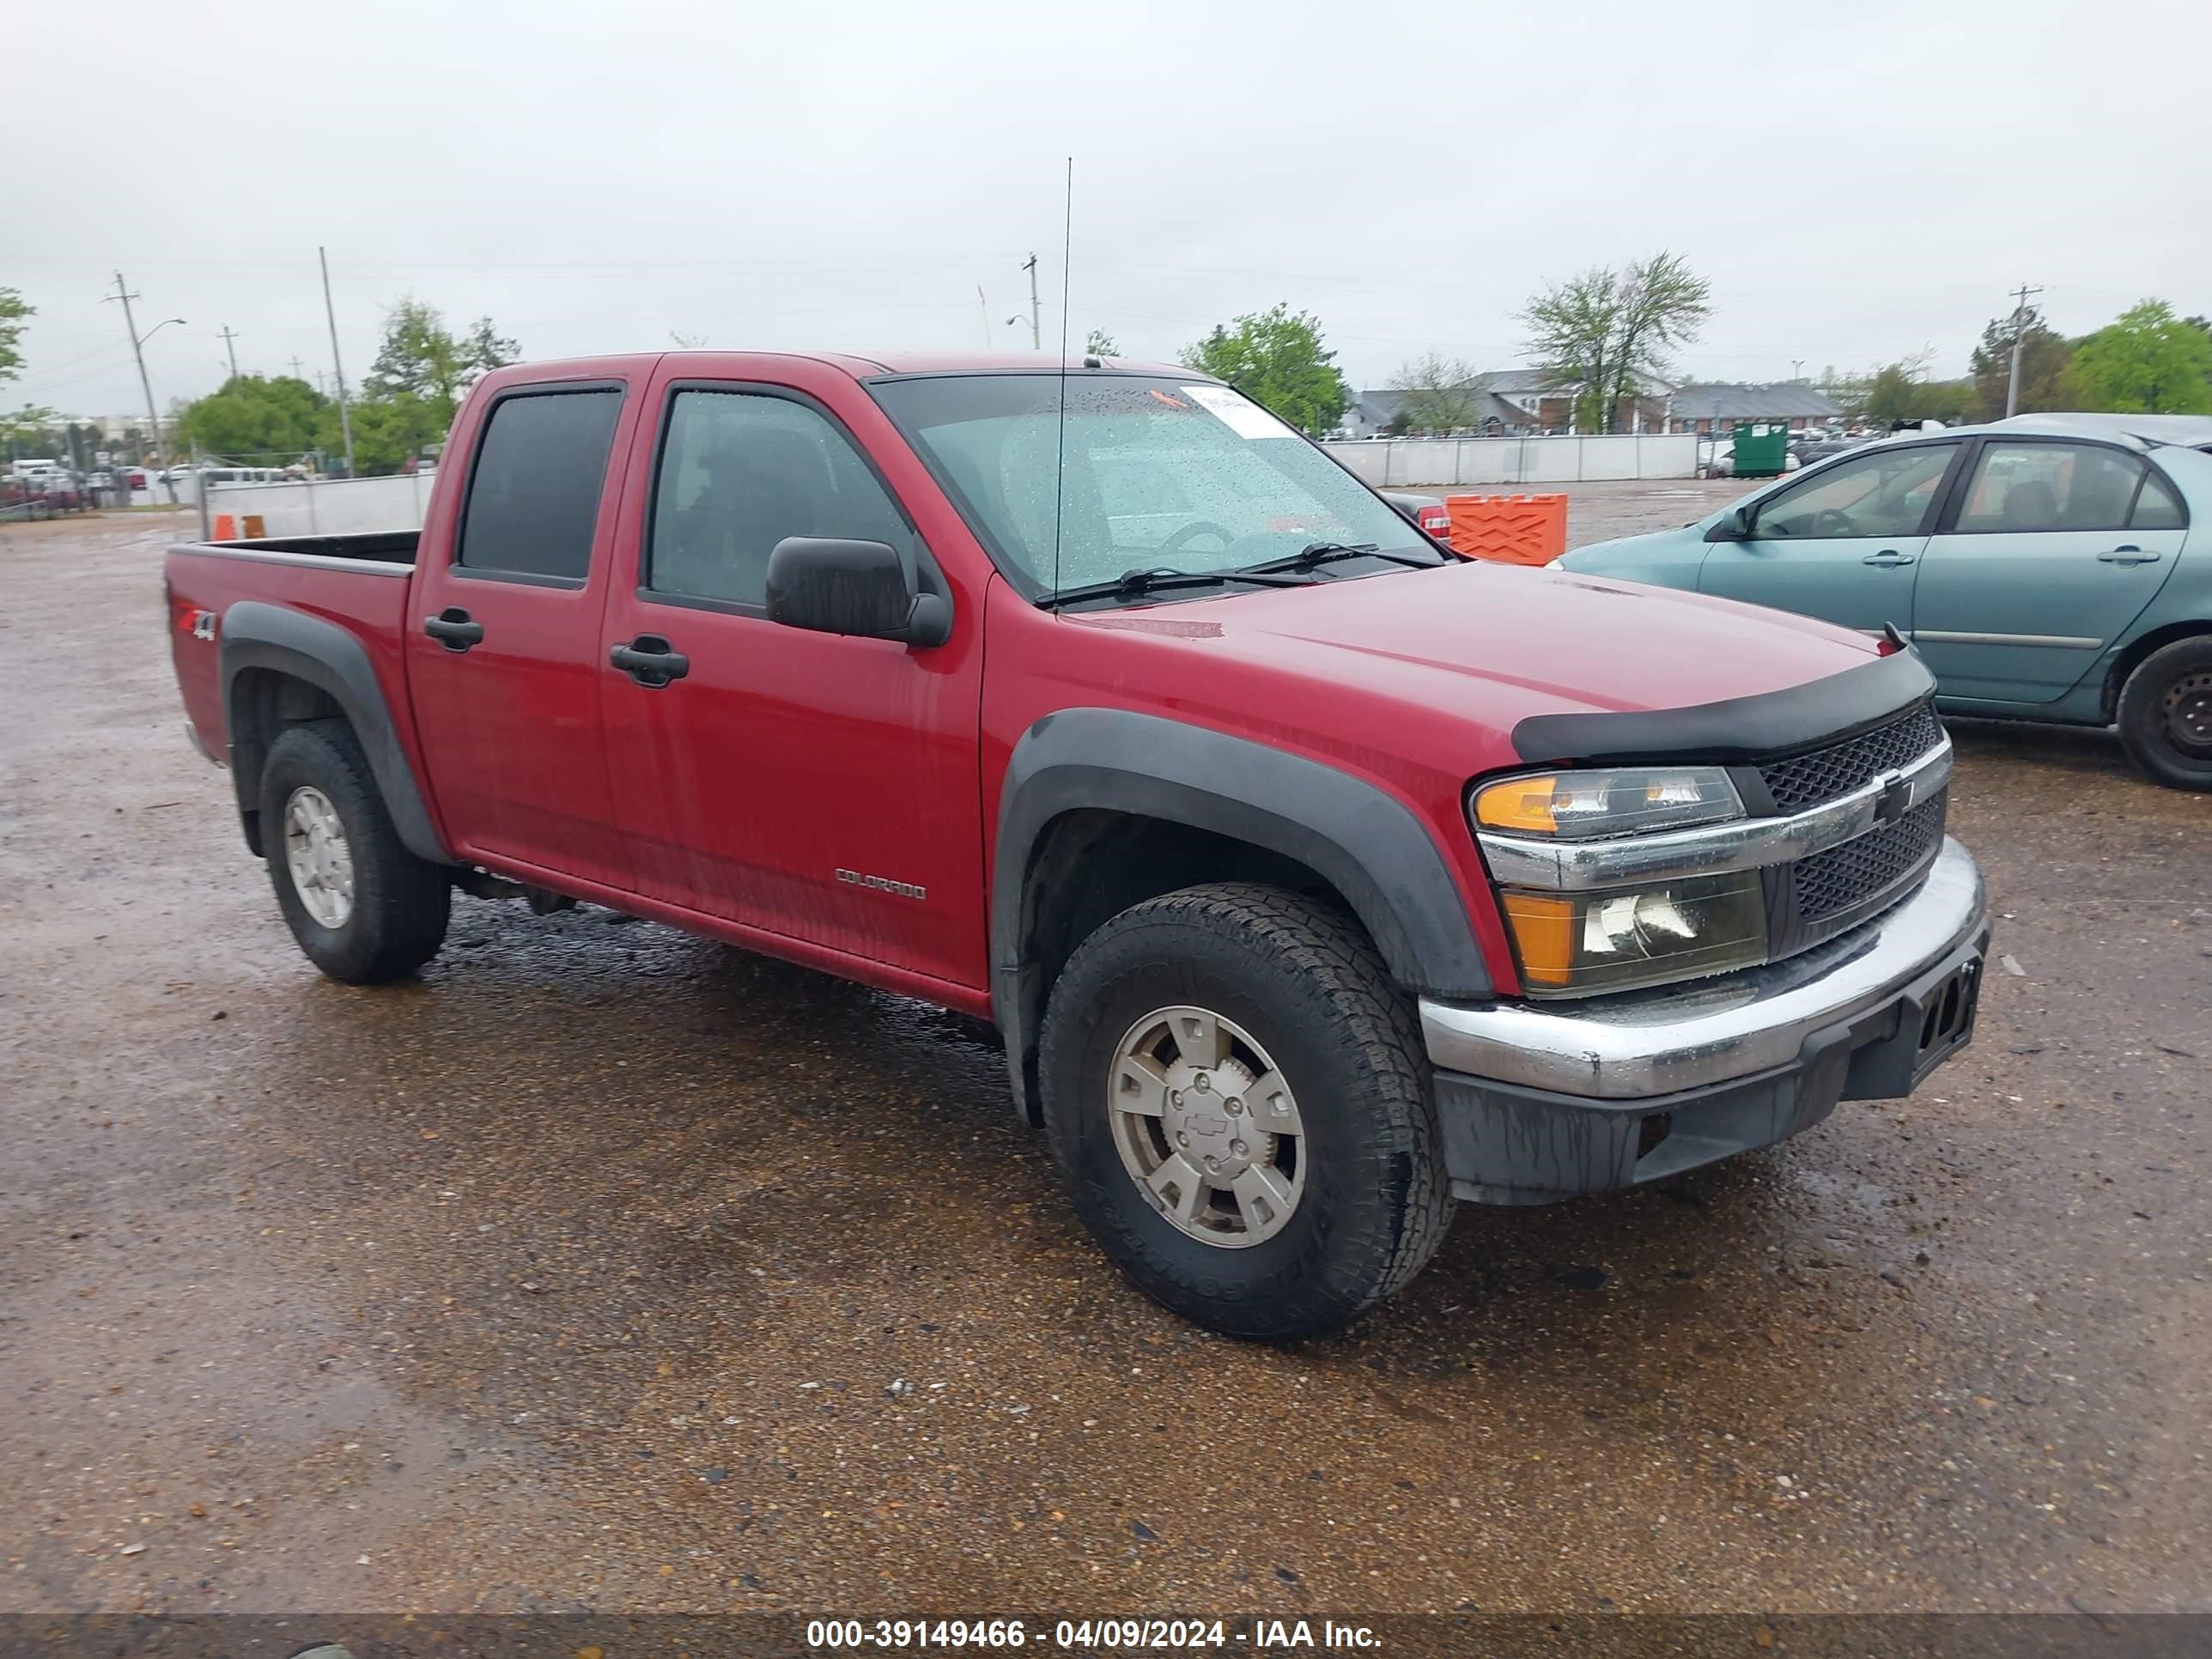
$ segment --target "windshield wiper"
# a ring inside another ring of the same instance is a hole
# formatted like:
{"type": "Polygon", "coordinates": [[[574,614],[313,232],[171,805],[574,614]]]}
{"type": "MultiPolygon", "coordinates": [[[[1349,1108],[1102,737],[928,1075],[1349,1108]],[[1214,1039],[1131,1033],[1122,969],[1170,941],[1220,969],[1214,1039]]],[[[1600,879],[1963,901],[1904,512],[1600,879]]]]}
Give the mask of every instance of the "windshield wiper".
{"type": "Polygon", "coordinates": [[[1431,568],[1445,562],[1442,557],[1430,558],[1403,552],[1384,551],[1373,543],[1352,544],[1324,540],[1309,544],[1295,555],[1243,568],[1244,574],[1312,570],[1322,565],[1350,558],[1370,557],[1409,568],[1431,568]]]}
{"type": "Polygon", "coordinates": [[[1227,569],[1212,572],[1189,572],[1164,567],[1126,570],[1118,578],[1063,589],[1039,599],[1041,608],[1055,609],[1073,602],[1097,598],[1133,599],[1162,590],[1213,586],[1235,582],[1268,586],[1298,586],[1313,585],[1312,577],[1256,570],[1227,569]]]}

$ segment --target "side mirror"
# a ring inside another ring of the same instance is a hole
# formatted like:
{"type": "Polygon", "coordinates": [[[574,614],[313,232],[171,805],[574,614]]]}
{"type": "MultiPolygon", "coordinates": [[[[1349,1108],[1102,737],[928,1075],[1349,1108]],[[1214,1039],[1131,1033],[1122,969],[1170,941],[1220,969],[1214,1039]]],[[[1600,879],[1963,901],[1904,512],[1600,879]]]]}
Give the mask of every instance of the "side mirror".
{"type": "Polygon", "coordinates": [[[883,543],[823,538],[789,537],[778,543],[770,554],[766,577],[766,610],[769,620],[788,626],[832,634],[893,640],[920,647],[940,645],[951,635],[951,605],[940,595],[921,593],[896,551],[883,543]]]}
{"type": "Polygon", "coordinates": [[[1731,509],[1708,531],[1706,538],[1709,542],[1751,540],[1753,533],[1754,516],[1750,507],[1740,505],[1731,509]]]}

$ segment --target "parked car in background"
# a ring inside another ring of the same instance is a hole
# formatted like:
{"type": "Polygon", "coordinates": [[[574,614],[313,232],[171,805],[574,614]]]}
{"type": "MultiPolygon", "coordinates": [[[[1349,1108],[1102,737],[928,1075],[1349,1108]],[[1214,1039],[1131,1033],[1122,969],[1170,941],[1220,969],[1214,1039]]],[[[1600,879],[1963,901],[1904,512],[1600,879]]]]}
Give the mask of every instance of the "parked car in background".
{"type": "Polygon", "coordinates": [[[1811,466],[1857,447],[1864,441],[1854,441],[1835,428],[1810,428],[1791,439],[1788,451],[1804,466],[1811,466]]]}
{"type": "Polygon", "coordinates": [[[1449,510],[1444,501],[1437,496],[1400,491],[1379,490],[1381,496],[1433,539],[1449,544],[1449,510]]]}
{"type": "Polygon", "coordinates": [[[1686,527],[1587,546],[1564,556],[1565,568],[1752,600],[1877,634],[1891,627],[1913,642],[1937,678],[1939,708],[1954,714],[2118,726],[2130,753],[2148,775],[2170,787],[2212,791],[2212,418],[2045,415],[1974,428],[1912,433],[1836,457],[1686,527]]]}

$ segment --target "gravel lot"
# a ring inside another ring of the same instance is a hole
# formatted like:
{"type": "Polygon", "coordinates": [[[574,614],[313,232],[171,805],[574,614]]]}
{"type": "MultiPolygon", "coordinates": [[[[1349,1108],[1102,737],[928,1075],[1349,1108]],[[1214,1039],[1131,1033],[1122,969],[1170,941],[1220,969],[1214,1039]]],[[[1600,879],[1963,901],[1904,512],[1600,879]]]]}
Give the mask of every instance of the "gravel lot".
{"type": "MultiPolygon", "coordinates": [[[[1983,859],[2001,921],[1978,1041],[1912,1102],[1850,1105],[1801,1139],[1667,1188],[1537,1212],[1467,1211],[1412,1291],[1346,1338],[1282,1353],[1198,1334],[1121,1286],[1070,1218],[1039,1140],[1012,1122],[998,1054],[963,1021],[595,909],[553,917],[462,899],[447,951],[416,985],[362,992],[321,980],[296,953],[236,830],[227,781],[185,745],[158,617],[159,550],[188,520],[141,516],[0,528],[0,1610],[730,1608],[1158,1611],[2173,1609],[2212,1606],[2212,1326],[2205,1096],[2212,1029],[2212,802],[2140,782],[2106,734],[1962,727],[1954,827],[1983,859]]],[[[1689,520],[1735,488],[1676,483],[1575,490],[1573,540],[1689,520]]]]}

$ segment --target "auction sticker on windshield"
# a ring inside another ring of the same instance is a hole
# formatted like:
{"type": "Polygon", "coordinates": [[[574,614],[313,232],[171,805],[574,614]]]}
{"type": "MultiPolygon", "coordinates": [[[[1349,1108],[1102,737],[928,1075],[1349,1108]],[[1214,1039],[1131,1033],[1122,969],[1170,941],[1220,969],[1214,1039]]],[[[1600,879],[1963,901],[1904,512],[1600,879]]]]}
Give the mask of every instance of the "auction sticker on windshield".
{"type": "Polygon", "coordinates": [[[1260,406],[1229,388],[1216,386],[1185,385],[1177,388],[1245,439],[1255,439],[1296,436],[1293,431],[1260,406]]]}

